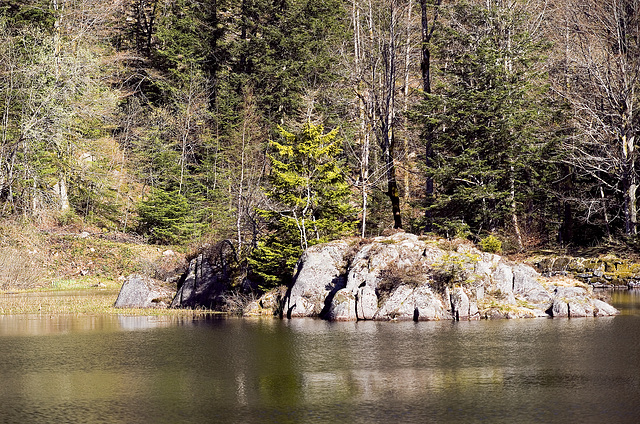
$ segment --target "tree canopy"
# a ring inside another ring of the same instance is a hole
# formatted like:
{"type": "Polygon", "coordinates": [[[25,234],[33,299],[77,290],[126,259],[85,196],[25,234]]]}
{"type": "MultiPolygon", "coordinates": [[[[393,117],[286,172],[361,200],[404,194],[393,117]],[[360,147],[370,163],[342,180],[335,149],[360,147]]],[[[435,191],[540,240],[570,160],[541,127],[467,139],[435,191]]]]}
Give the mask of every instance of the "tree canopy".
{"type": "Polygon", "coordinates": [[[286,281],[300,252],[312,244],[346,236],[374,237],[394,229],[451,237],[463,235],[477,241],[493,235],[507,252],[546,246],[590,245],[616,239],[632,245],[637,242],[637,159],[640,5],[636,0],[528,2],[523,0],[409,1],[350,0],[310,1],[223,0],[199,2],[180,0],[28,0],[0,4],[0,213],[4,219],[21,217],[43,227],[65,224],[71,215],[105,231],[136,232],[155,243],[201,243],[224,239],[234,242],[247,275],[252,271],[268,285],[286,281]]]}

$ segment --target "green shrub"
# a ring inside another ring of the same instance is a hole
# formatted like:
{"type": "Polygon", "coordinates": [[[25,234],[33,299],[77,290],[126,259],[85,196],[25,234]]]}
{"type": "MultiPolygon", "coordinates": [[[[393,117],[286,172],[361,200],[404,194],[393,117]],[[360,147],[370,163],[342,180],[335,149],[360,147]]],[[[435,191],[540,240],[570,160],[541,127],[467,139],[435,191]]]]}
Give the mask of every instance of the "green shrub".
{"type": "Polygon", "coordinates": [[[266,242],[260,242],[255,250],[254,249],[248,258],[248,262],[250,269],[249,275],[250,279],[257,281],[260,290],[265,291],[281,285],[289,286],[291,283],[295,265],[303,250],[298,246],[287,243],[279,243],[272,237],[268,237],[266,242]]]}
{"type": "Polygon", "coordinates": [[[436,233],[445,237],[448,239],[465,238],[470,237],[472,233],[468,224],[461,220],[452,220],[445,219],[441,220],[438,220],[432,224],[436,233]]]}
{"type": "Polygon", "coordinates": [[[489,235],[480,241],[480,246],[482,251],[490,253],[500,253],[502,250],[502,242],[498,238],[493,235],[489,235]]]}
{"type": "Polygon", "coordinates": [[[143,234],[149,235],[151,242],[162,244],[177,244],[185,241],[190,237],[196,235],[197,226],[194,221],[190,205],[187,199],[181,194],[177,192],[170,192],[159,189],[154,189],[147,198],[138,204],[138,211],[140,223],[140,229],[143,234]]]}
{"type": "Polygon", "coordinates": [[[67,226],[77,224],[79,224],[81,220],[77,215],[74,210],[70,208],[61,212],[55,217],[56,223],[60,226],[67,226]]]}

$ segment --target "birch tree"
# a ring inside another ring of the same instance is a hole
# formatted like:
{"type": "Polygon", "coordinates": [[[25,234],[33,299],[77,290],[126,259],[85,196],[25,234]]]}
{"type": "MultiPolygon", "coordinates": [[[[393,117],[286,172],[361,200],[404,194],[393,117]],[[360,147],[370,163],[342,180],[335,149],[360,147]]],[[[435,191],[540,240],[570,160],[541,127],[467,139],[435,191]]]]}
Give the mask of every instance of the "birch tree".
{"type": "Polygon", "coordinates": [[[389,2],[380,2],[372,0],[354,1],[352,5],[352,23],[354,31],[354,63],[353,84],[358,100],[359,119],[360,125],[358,138],[361,145],[360,168],[363,220],[361,226],[361,234],[365,233],[368,193],[369,188],[384,180],[383,190],[390,203],[394,228],[402,228],[401,193],[398,181],[398,149],[403,143],[399,140],[403,109],[407,105],[410,66],[409,61],[413,47],[406,30],[411,23],[412,7],[409,2],[397,0],[389,2]],[[380,164],[370,161],[372,150],[372,139],[376,141],[380,164]]]}

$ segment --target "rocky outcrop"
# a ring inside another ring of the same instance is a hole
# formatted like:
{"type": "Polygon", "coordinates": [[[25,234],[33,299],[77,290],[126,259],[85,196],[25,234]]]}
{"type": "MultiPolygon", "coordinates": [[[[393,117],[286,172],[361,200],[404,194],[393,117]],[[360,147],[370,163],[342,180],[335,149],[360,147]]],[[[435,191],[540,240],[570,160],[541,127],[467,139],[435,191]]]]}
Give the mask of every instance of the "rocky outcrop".
{"type": "Polygon", "coordinates": [[[331,243],[313,246],[304,252],[298,263],[305,266],[298,266],[294,277],[295,281],[304,281],[304,284],[293,285],[285,305],[285,312],[288,317],[299,317],[324,315],[329,311],[334,296],[341,289],[345,288],[346,279],[345,272],[347,250],[351,247],[348,242],[340,240],[331,243]]]}
{"type": "Polygon", "coordinates": [[[640,288],[640,264],[634,263],[626,259],[622,259],[612,255],[607,255],[595,258],[587,258],[566,256],[554,257],[545,257],[536,259],[532,261],[539,272],[546,276],[570,276],[595,288],[640,288]]]}
{"type": "Polygon", "coordinates": [[[170,306],[173,308],[200,308],[215,309],[224,303],[224,295],[228,288],[228,279],[224,276],[214,270],[209,261],[202,253],[190,262],[188,270],[183,276],[178,284],[178,290],[170,306]]]}
{"type": "Polygon", "coordinates": [[[341,240],[314,246],[306,250],[297,264],[294,283],[285,297],[283,314],[289,317],[319,317],[331,320],[470,320],[483,318],[556,317],[578,317],[612,315],[618,313],[613,307],[595,298],[590,287],[570,278],[544,278],[530,266],[511,262],[497,255],[480,252],[469,243],[422,238],[401,232],[388,237],[380,237],[369,240],[341,240]]]}
{"type": "Polygon", "coordinates": [[[216,310],[225,306],[227,296],[231,289],[231,263],[237,261],[235,250],[229,241],[225,240],[214,245],[204,248],[202,252],[189,262],[188,270],[184,273],[178,282],[178,290],[170,306],[174,308],[200,308],[216,310]]]}
{"type": "Polygon", "coordinates": [[[351,321],[357,319],[356,306],[356,295],[347,289],[341,289],[336,292],[332,299],[326,314],[326,318],[333,321],[351,321]]]}
{"type": "Polygon", "coordinates": [[[131,275],[125,279],[116,301],[113,307],[120,308],[166,308],[171,301],[174,292],[165,286],[165,284],[151,278],[138,275],[131,275]]]}
{"type": "Polygon", "coordinates": [[[280,289],[277,289],[269,291],[259,298],[249,302],[242,310],[242,315],[246,317],[280,316],[282,312],[282,307],[286,293],[280,289]]]}

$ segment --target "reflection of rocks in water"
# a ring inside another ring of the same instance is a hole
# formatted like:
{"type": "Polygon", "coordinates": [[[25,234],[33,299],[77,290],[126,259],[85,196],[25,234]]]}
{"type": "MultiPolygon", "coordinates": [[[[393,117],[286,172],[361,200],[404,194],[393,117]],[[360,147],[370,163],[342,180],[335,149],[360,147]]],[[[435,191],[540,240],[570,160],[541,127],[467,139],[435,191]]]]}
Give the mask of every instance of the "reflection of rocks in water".
{"type": "Polygon", "coordinates": [[[120,329],[128,331],[143,330],[158,328],[166,328],[175,326],[178,319],[174,318],[166,317],[138,316],[126,316],[118,315],[118,321],[120,325],[120,329]]]}
{"type": "Polygon", "coordinates": [[[329,372],[303,372],[302,377],[302,383],[304,387],[304,394],[306,402],[320,402],[330,394],[331,398],[341,397],[352,402],[375,402],[386,401],[391,397],[406,400],[425,401],[424,397],[425,391],[434,396],[442,395],[451,390],[462,390],[483,385],[503,385],[505,380],[504,370],[497,368],[478,367],[480,368],[428,369],[350,370],[329,372]]]}

